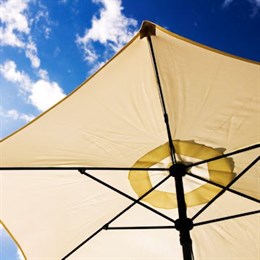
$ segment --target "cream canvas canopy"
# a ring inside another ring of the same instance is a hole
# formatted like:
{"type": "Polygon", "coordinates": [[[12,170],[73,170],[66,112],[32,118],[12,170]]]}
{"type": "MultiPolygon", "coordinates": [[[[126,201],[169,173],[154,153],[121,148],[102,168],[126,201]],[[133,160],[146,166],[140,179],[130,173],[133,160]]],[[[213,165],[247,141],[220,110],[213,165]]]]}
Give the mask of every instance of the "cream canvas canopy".
{"type": "Polygon", "coordinates": [[[2,224],[16,242],[26,259],[194,259],[259,259],[259,164],[259,102],[260,68],[258,63],[244,60],[212,49],[190,41],[149,22],[144,22],[140,32],[120,51],[96,73],[63,100],[20,130],[1,141],[1,166],[0,219],[2,224]]]}

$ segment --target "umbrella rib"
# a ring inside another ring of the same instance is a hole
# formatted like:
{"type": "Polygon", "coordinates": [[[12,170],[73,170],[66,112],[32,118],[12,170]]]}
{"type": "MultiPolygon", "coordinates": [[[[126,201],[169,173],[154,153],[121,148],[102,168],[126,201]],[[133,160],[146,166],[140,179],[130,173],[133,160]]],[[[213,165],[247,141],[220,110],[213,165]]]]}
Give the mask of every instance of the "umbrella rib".
{"type": "Polygon", "coordinates": [[[244,148],[238,150],[225,154],[218,156],[203,160],[204,161],[201,161],[189,164],[186,164],[186,167],[189,168],[196,166],[213,161],[228,157],[233,155],[249,151],[255,149],[259,148],[260,146],[260,144],[255,144],[257,145],[254,145],[244,148]]]}
{"type": "Polygon", "coordinates": [[[80,171],[82,174],[103,185],[112,190],[129,199],[137,203],[147,209],[164,218],[170,221],[171,222],[175,223],[175,221],[173,219],[149,206],[138,200],[137,200],[129,195],[116,188],[101,180],[88,173],[83,170],[84,171],[80,171]]]}
{"type": "Polygon", "coordinates": [[[210,180],[208,180],[200,176],[194,175],[196,174],[189,173],[187,172],[186,174],[197,179],[204,181],[215,186],[219,187],[223,189],[225,189],[230,192],[240,196],[248,199],[258,203],[260,202],[260,200],[257,199],[253,197],[243,193],[230,188],[226,188],[226,186],[224,186],[215,182],[214,182],[210,180]]]}
{"type": "Polygon", "coordinates": [[[74,253],[81,247],[90,240],[94,237],[104,229],[103,225],[102,227],[97,230],[95,231],[97,232],[95,232],[85,240],[75,248],[65,256],[62,258],[60,259],[63,260],[64,260],[74,253]]]}
{"type": "Polygon", "coordinates": [[[121,227],[123,226],[118,227],[120,226],[116,226],[114,227],[107,227],[106,230],[132,230],[149,229],[176,229],[176,227],[174,226],[125,226],[121,227]]]}
{"type": "Polygon", "coordinates": [[[153,46],[151,38],[150,34],[149,36],[148,34],[147,38],[149,45],[152,57],[152,59],[154,67],[157,84],[159,92],[160,99],[164,117],[164,121],[166,125],[167,134],[168,138],[170,151],[171,159],[173,164],[177,163],[176,157],[175,153],[176,153],[175,147],[174,146],[170,128],[168,115],[165,102],[161,84],[159,73],[156,60],[153,46]]]}
{"type": "MultiPolygon", "coordinates": [[[[153,171],[167,171],[170,169],[166,168],[143,168],[137,167],[139,168],[127,167],[97,167],[93,166],[87,167],[79,167],[73,166],[75,167],[0,167],[0,170],[77,170],[81,169],[86,170],[91,170],[114,171],[118,170],[119,171],[128,171],[132,170],[137,171],[142,171],[146,170],[153,171]]],[[[260,144],[257,144],[225,154],[194,163],[190,164],[187,164],[186,167],[189,168],[196,166],[216,160],[217,160],[228,157],[232,155],[238,154],[244,152],[259,148],[260,144]]]]}
{"type": "Polygon", "coordinates": [[[137,167],[139,168],[129,167],[0,167],[0,170],[82,170],[89,170],[116,171],[116,170],[121,171],[148,171],[146,170],[153,171],[169,171],[169,169],[167,168],[148,168],[142,167],[144,168],[137,167]]]}
{"type": "Polygon", "coordinates": [[[190,219],[194,220],[203,212],[217,199],[231,186],[237,181],[252,167],[257,163],[260,158],[260,156],[259,156],[251,163],[237,176],[225,187],[214,197],[200,210],[190,219]]]}
{"type": "Polygon", "coordinates": [[[136,204],[138,203],[145,197],[158,187],[168,179],[172,176],[170,175],[168,175],[162,180],[154,186],[148,191],[136,200],[123,210],[120,212],[108,222],[97,230],[91,235],[76,247],[64,257],[61,259],[63,260],[70,256],[71,255],[86,243],[98,234],[104,229],[105,229],[113,222],[127,211],[136,204]]]}
{"type": "Polygon", "coordinates": [[[231,219],[238,218],[251,215],[260,213],[260,210],[256,210],[258,211],[252,211],[244,213],[228,216],[220,218],[218,218],[210,220],[200,222],[196,223],[194,223],[194,227],[197,226],[208,224],[209,224],[213,223],[227,220],[231,219]]]}

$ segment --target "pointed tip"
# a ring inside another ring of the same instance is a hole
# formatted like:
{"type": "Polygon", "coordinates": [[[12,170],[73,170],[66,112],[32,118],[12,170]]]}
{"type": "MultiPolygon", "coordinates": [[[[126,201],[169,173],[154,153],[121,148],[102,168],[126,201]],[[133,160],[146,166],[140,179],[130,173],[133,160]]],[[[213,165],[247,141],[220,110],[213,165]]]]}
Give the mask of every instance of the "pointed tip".
{"type": "Polygon", "coordinates": [[[140,31],[140,39],[142,39],[142,38],[154,35],[156,35],[156,28],[155,24],[154,24],[149,21],[143,21],[140,31]]]}

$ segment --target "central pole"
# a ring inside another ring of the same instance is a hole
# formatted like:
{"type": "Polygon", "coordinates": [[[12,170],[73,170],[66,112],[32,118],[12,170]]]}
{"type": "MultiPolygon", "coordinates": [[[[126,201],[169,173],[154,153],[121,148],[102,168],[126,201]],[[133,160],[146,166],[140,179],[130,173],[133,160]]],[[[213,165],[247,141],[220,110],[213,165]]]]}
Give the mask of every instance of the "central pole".
{"type": "Polygon", "coordinates": [[[169,168],[170,171],[170,175],[175,178],[175,184],[177,201],[179,218],[180,219],[176,220],[175,226],[178,231],[179,231],[180,235],[180,243],[182,247],[183,255],[183,259],[186,260],[192,260],[194,259],[192,249],[192,241],[190,235],[190,231],[193,227],[193,224],[191,219],[187,218],[187,211],[184,193],[183,182],[183,177],[184,177],[186,173],[186,169],[184,164],[180,163],[176,163],[169,168]]]}
{"type": "Polygon", "coordinates": [[[163,113],[169,144],[169,149],[171,160],[173,165],[169,168],[171,176],[175,178],[176,193],[178,206],[179,218],[175,223],[175,227],[180,233],[180,242],[182,246],[183,256],[183,260],[192,260],[194,259],[192,251],[192,242],[190,236],[190,230],[192,229],[193,225],[191,220],[187,218],[186,211],[186,206],[184,194],[183,183],[182,177],[186,174],[186,169],[184,165],[180,163],[177,163],[177,161],[175,153],[176,153],[171,134],[170,126],[164,98],[158,69],[156,59],[152,42],[151,36],[156,36],[156,29],[155,25],[148,22],[144,22],[140,31],[140,37],[141,39],[145,37],[147,38],[150,49],[156,77],[159,93],[159,95],[162,107],[163,113]]]}

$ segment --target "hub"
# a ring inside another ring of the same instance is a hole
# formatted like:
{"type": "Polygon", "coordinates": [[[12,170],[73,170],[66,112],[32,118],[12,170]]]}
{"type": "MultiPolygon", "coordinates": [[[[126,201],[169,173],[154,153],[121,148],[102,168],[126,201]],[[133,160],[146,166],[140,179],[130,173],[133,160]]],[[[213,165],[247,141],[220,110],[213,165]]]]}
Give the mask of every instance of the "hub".
{"type": "Polygon", "coordinates": [[[185,164],[184,164],[180,162],[179,162],[175,164],[174,164],[169,167],[170,174],[172,177],[181,176],[185,176],[186,174],[186,168],[185,164]]]}
{"type": "Polygon", "coordinates": [[[184,230],[189,231],[193,229],[193,221],[191,219],[187,218],[185,219],[177,219],[175,222],[175,228],[179,231],[184,230]]]}

